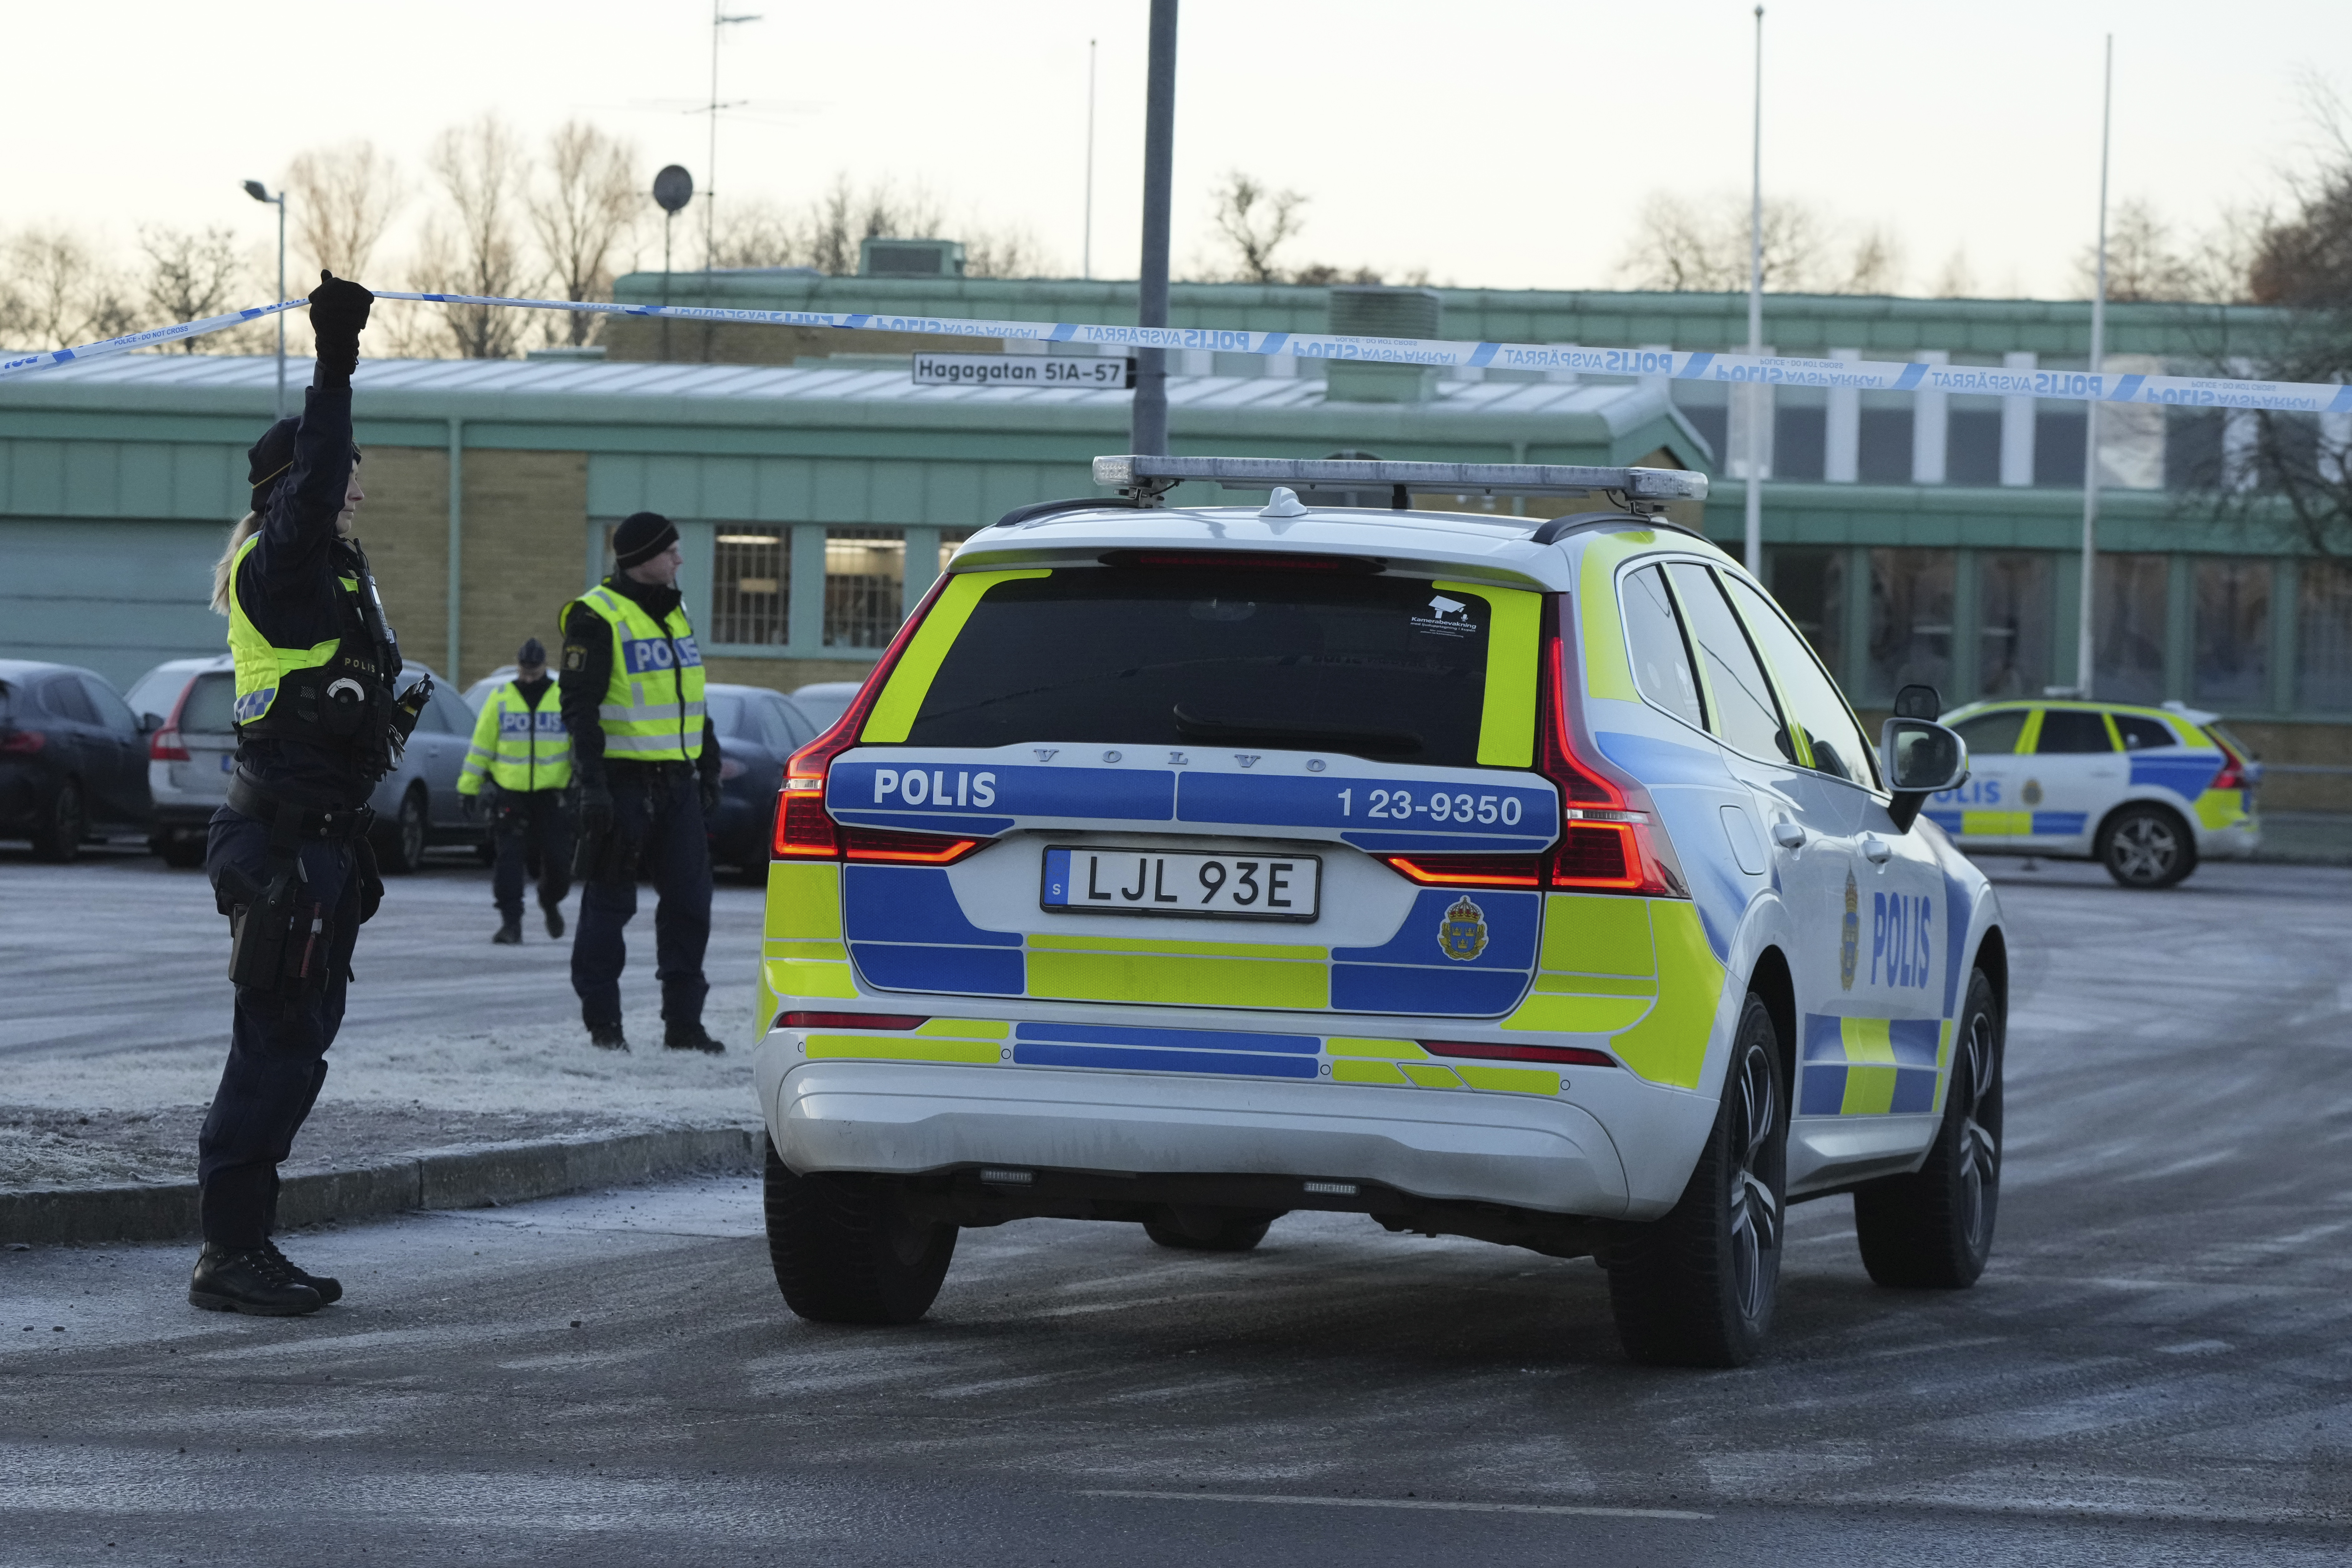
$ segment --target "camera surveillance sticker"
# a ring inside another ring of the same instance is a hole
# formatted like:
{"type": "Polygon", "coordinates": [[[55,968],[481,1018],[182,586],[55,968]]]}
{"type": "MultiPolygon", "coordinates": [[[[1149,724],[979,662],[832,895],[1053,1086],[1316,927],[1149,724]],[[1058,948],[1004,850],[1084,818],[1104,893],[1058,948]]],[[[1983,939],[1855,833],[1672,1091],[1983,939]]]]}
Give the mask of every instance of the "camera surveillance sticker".
{"type": "Polygon", "coordinates": [[[1414,629],[1429,634],[1452,637],[1461,637],[1475,633],[1479,626],[1470,618],[1469,606],[1463,602],[1442,595],[1433,595],[1424,612],[1412,617],[1410,623],[1414,629]]]}

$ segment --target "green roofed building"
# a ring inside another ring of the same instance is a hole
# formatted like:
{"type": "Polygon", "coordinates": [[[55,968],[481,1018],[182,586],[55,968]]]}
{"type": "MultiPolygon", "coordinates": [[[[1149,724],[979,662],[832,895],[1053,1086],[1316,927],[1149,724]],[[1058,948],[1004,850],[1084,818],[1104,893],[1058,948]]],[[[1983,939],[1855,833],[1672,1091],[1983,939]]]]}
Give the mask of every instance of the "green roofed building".
{"type": "MultiPolygon", "coordinates": [[[[914,385],[913,354],[1034,349],[986,340],[612,318],[600,348],[516,361],[363,361],[355,385],[367,492],[362,531],[405,647],[465,682],[506,661],[527,635],[552,641],[557,607],[604,571],[609,526],[640,508],[677,518],[688,552],[688,601],[717,678],[781,687],[862,674],[959,539],[1018,504],[1093,491],[1087,459],[1127,448],[1129,395],[1117,389],[914,385]]],[[[2073,683],[2084,429],[2080,403],[1778,389],[1762,444],[1768,580],[1865,709],[1919,679],[1958,700],[2073,683]]],[[[211,563],[245,500],[243,450],[271,416],[271,360],[142,353],[70,364],[0,383],[0,655],[80,662],[125,683],[161,658],[219,649],[224,628],[205,606],[211,563]]],[[[2270,805],[2352,808],[2352,563],[2313,552],[2297,535],[2217,519],[2210,486],[2251,433],[2242,415],[2119,407],[2103,416],[2097,691],[2103,698],[2181,700],[2225,712],[2273,765],[2270,805]]],[[[1207,348],[1171,354],[1171,431],[1180,452],[1693,466],[1718,478],[1700,525],[1726,542],[1739,537],[1745,441],[1723,384],[1273,361],[1207,348]]],[[[1177,284],[1174,325],[1719,350],[1745,341],[1745,300],[1738,296],[1177,284]]],[[[2087,361],[2086,304],[1775,296],[1765,331],[1776,353],[2081,369],[2087,361]]],[[[888,315],[1132,323],[1132,284],[756,271],[623,278],[620,300],[888,315]]],[[[2281,322],[2256,309],[2123,304],[2108,311],[2109,368],[2204,365],[2261,352],[2281,322]]],[[[1420,498],[1420,504],[1519,510],[1512,500],[1420,498]]]]}

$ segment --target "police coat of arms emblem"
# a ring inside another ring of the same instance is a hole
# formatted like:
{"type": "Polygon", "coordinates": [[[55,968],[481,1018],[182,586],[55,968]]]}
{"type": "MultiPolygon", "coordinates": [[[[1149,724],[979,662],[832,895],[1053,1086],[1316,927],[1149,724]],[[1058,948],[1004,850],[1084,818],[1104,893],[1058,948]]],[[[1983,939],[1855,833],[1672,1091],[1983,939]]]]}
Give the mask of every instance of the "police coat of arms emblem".
{"type": "Polygon", "coordinates": [[[1448,958],[1465,963],[1476,959],[1489,942],[1483,910],[1465,895],[1446,910],[1439,934],[1441,949],[1448,958]]]}

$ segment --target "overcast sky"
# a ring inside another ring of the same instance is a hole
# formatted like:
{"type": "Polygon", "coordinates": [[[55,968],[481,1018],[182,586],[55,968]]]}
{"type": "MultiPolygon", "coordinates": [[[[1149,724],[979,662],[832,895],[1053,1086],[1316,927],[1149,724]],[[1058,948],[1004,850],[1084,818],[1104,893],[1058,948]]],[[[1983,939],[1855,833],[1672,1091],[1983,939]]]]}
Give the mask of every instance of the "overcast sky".
{"type": "MultiPolygon", "coordinates": [[[[1609,287],[1645,195],[1744,193],[1748,182],[1751,7],[1742,0],[1452,0],[1444,5],[1384,0],[1185,0],[1180,57],[1174,262],[1181,273],[1209,258],[1209,191],[1233,168],[1312,197],[1293,258],[1497,287],[1609,287]]],[[[2298,73],[2352,60],[2352,5],[2335,0],[1782,0],[1767,14],[1764,170],[1768,194],[1802,197],[1851,224],[1887,224],[1905,240],[1915,290],[1962,250],[1983,291],[2066,297],[2095,218],[2101,35],[2116,34],[2114,193],[2149,198],[2187,227],[2270,192],[2314,140],[2298,73]]],[[[705,117],[680,111],[709,92],[710,8],[696,0],[407,0],[375,5],[124,0],[85,5],[15,1],[5,24],[10,84],[0,103],[0,229],[60,221],[127,245],[136,224],[232,225],[261,244],[273,218],[237,189],[248,175],[272,183],[302,148],[372,137],[421,182],[423,152],[437,129],[494,109],[532,136],[579,115],[634,140],[650,169],[676,160],[708,183],[705,117]]],[[[1095,275],[1133,277],[1138,245],[1145,0],[871,0],[856,5],[729,0],[764,19],[730,28],[719,53],[719,96],[753,101],[721,120],[719,197],[805,201],[839,174],[922,183],[971,222],[1028,227],[1068,276],[1082,260],[1088,38],[1100,40],[1094,235],[1095,275]]]]}

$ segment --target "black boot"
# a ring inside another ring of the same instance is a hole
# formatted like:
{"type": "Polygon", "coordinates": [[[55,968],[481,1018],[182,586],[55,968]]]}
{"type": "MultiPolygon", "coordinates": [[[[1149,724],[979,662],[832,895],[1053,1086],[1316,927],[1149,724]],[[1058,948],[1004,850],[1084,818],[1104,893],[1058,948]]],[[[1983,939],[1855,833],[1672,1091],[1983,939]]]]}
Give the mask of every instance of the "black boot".
{"type": "Polygon", "coordinates": [[[565,933],[565,921],[559,903],[545,903],[542,907],[546,929],[550,939],[561,939],[565,933]]]}
{"type": "Polygon", "coordinates": [[[502,917],[502,924],[491,940],[496,945],[520,945],[522,942],[520,916],[502,917]]]}
{"type": "Polygon", "coordinates": [[[323,1305],[320,1291],[297,1280],[270,1247],[230,1250],[207,1243],[193,1272],[188,1295],[191,1304],[205,1310],[271,1316],[305,1315],[323,1305]]]}
{"type": "Polygon", "coordinates": [[[297,1283],[309,1286],[319,1294],[321,1305],[331,1305],[341,1299],[343,1291],[340,1282],[333,1278],[315,1276],[295,1265],[282,1254],[273,1240],[265,1240],[262,1249],[297,1283]]]}
{"type": "Polygon", "coordinates": [[[604,1024],[591,1023],[588,1027],[592,1045],[602,1049],[627,1052],[630,1048],[621,1024],[616,1022],[604,1024]]]}
{"type": "Polygon", "coordinates": [[[698,1020],[689,1022],[667,1024],[665,1031],[665,1047],[673,1050],[695,1050],[715,1055],[725,1053],[723,1043],[709,1036],[698,1020]]]}

